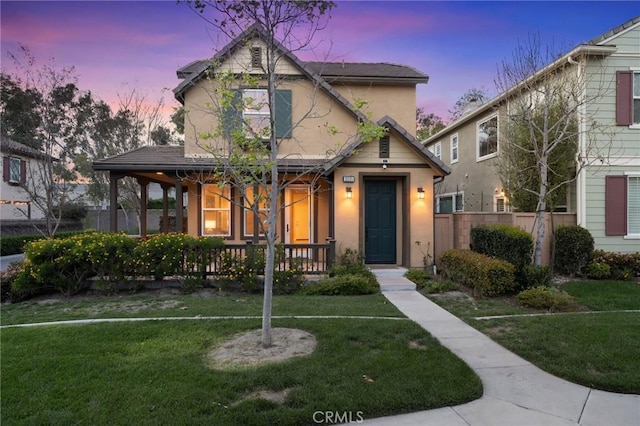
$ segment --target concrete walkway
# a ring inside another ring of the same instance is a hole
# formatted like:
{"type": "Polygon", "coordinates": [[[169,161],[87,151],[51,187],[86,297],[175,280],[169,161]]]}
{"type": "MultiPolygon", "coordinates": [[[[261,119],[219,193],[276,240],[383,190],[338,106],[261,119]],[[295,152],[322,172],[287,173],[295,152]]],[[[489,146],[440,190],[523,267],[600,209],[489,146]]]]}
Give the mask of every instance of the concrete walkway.
{"type": "Polygon", "coordinates": [[[640,395],[626,395],[595,390],[563,380],[547,373],[502,347],[486,336],[446,311],[417,292],[411,282],[402,277],[405,270],[401,268],[373,269],[382,287],[384,296],[408,317],[420,325],[471,367],[483,381],[484,393],[480,399],[462,405],[363,421],[367,425],[380,425],[495,426],[540,426],[571,425],[596,426],[640,426],[640,395]]]}

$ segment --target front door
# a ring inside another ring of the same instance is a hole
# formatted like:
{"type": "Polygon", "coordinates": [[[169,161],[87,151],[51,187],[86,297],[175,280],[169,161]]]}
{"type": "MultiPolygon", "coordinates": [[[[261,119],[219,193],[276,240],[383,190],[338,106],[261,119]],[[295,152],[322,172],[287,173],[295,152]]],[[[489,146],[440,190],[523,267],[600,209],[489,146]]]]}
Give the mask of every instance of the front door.
{"type": "MultiPolygon", "coordinates": [[[[306,185],[295,185],[288,187],[285,191],[285,243],[290,244],[310,244],[311,240],[311,235],[312,213],[311,206],[310,187],[306,185]]],[[[301,250],[295,253],[301,257],[309,257],[309,250],[301,250]]]]}
{"type": "Polygon", "coordinates": [[[381,181],[373,180],[365,182],[365,262],[371,264],[396,264],[396,181],[381,181]]]}

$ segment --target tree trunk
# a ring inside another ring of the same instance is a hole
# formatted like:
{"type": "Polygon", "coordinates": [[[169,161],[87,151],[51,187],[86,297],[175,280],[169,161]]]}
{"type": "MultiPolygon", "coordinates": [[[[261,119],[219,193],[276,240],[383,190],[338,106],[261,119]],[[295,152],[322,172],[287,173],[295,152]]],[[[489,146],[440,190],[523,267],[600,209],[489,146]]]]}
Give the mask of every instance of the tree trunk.
{"type": "Polygon", "coordinates": [[[264,289],[262,321],[262,343],[263,347],[268,347],[272,345],[271,320],[272,301],[274,269],[275,247],[275,242],[269,239],[268,239],[267,243],[265,261],[266,259],[265,268],[264,289]]]}
{"type": "Polygon", "coordinates": [[[537,225],[537,229],[534,252],[533,264],[540,267],[542,260],[542,252],[545,233],[545,215],[547,191],[547,180],[548,168],[547,166],[548,158],[543,155],[539,163],[540,185],[537,210],[536,215],[537,225]]]}

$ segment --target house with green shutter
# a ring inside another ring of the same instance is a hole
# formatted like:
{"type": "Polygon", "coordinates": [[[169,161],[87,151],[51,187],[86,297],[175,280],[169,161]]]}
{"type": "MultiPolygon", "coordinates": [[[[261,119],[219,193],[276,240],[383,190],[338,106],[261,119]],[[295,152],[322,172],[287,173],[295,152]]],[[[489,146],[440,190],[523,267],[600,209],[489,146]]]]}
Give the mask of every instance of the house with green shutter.
{"type": "MultiPolygon", "coordinates": [[[[583,158],[584,164],[558,204],[556,211],[575,213],[576,223],[588,229],[594,238],[596,248],[616,252],[636,252],[640,250],[640,17],[636,17],[587,42],[579,45],[531,77],[535,79],[560,69],[577,77],[576,81],[582,81],[578,95],[587,100],[576,114],[580,128],[577,155],[583,158]]],[[[451,174],[443,181],[436,184],[434,196],[436,213],[474,212],[507,212],[511,210],[508,196],[496,171],[496,163],[501,153],[502,127],[514,96],[531,96],[519,94],[515,87],[507,90],[483,105],[471,105],[463,116],[423,143],[433,154],[451,169],[451,174]]]]}
{"type": "MultiPolygon", "coordinates": [[[[278,239],[289,254],[323,260],[324,246],[330,241],[338,254],[350,249],[364,255],[366,263],[419,267],[426,255],[433,256],[433,184],[448,174],[450,170],[416,140],[416,85],[428,83],[427,75],[409,66],[386,63],[304,62],[276,41],[278,81],[274,100],[278,164],[278,179],[285,186],[277,201],[282,210],[275,229],[278,239]],[[385,135],[372,141],[361,140],[357,129],[364,123],[385,127],[385,135]],[[359,108],[366,99],[366,111],[359,108]]],[[[222,152],[237,132],[250,132],[263,127],[270,114],[264,71],[266,33],[258,26],[252,26],[209,59],[192,62],[176,71],[180,82],[174,90],[175,97],[185,108],[185,146],[146,146],[118,156],[95,161],[92,167],[109,173],[111,189],[111,229],[117,232],[118,181],[126,177],[136,178],[140,185],[144,208],[149,182],[158,182],[166,192],[175,187],[177,204],[177,227],[192,235],[222,237],[229,246],[258,242],[263,238],[259,225],[263,215],[244,207],[253,200],[260,200],[267,188],[254,185],[239,190],[237,181],[233,186],[219,176],[222,158],[213,154],[222,152]],[[225,75],[235,82],[222,87],[225,75]],[[210,113],[217,106],[218,115],[210,113]]],[[[143,211],[141,234],[146,234],[143,211]]],[[[248,146],[246,160],[252,153],[248,146]]]]}

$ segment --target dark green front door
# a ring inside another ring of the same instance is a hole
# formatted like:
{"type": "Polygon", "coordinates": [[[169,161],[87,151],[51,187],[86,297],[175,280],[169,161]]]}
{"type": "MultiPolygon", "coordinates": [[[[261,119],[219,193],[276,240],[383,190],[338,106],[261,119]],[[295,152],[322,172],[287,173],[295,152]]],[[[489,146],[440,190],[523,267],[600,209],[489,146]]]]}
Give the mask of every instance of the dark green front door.
{"type": "Polygon", "coordinates": [[[372,264],[378,263],[391,264],[396,264],[396,181],[381,181],[373,180],[365,182],[365,262],[372,264]]]}

